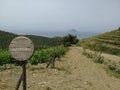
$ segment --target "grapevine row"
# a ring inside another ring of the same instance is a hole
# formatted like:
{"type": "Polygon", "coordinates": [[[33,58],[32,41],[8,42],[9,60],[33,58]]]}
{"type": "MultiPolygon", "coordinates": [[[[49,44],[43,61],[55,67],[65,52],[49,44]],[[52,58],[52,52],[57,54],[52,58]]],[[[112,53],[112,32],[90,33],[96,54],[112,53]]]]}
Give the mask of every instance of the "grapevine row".
{"type": "MultiPolygon", "coordinates": [[[[47,49],[46,49],[35,51],[35,52],[31,58],[32,59],[28,60],[28,63],[32,64],[30,65],[35,65],[41,63],[46,63],[49,59],[50,61],[50,59],[53,53],[55,57],[55,58],[59,58],[64,55],[67,51],[69,49],[62,47],[58,49],[51,49],[53,48],[47,49]]],[[[15,60],[10,54],[9,51],[1,50],[0,51],[0,66],[2,66],[6,64],[7,64],[21,65],[21,63],[20,62],[15,60]]]]}

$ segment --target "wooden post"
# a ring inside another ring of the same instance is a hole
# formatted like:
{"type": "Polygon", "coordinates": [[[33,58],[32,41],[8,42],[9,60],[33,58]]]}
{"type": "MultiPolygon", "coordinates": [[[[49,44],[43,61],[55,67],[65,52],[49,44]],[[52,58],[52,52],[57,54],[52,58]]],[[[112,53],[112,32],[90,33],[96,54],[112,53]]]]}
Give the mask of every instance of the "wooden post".
{"type": "Polygon", "coordinates": [[[51,62],[51,57],[47,64],[46,68],[48,68],[51,62]]]}
{"type": "Polygon", "coordinates": [[[26,61],[23,61],[22,64],[22,73],[23,85],[23,90],[26,90],[26,61]]]}
{"type": "Polygon", "coordinates": [[[48,68],[51,63],[53,69],[55,66],[55,57],[54,53],[53,53],[50,59],[47,64],[46,68],[48,68]]]}
{"type": "Polygon", "coordinates": [[[16,87],[15,90],[18,90],[22,80],[23,82],[23,90],[26,90],[26,61],[22,61],[22,73],[16,87]]]}
{"type": "Polygon", "coordinates": [[[16,90],[18,90],[21,83],[23,74],[21,74],[20,78],[15,89],[16,90]]]}
{"type": "Polygon", "coordinates": [[[56,67],[55,66],[55,55],[53,53],[52,58],[52,68],[56,67]]]}

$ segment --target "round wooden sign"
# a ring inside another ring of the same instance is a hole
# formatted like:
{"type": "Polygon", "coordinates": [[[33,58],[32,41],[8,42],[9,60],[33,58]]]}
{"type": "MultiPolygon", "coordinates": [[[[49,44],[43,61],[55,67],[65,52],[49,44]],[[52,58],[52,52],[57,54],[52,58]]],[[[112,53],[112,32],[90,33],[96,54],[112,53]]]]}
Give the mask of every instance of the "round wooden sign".
{"type": "Polygon", "coordinates": [[[19,37],[14,38],[11,42],[9,46],[9,50],[11,54],[13,57],[14,58],[19,61],[24,61],[29,59],[33,54],[34,50],[34,46],[32,42],[29,38],[23,36],[19,36],[19,37]]]}

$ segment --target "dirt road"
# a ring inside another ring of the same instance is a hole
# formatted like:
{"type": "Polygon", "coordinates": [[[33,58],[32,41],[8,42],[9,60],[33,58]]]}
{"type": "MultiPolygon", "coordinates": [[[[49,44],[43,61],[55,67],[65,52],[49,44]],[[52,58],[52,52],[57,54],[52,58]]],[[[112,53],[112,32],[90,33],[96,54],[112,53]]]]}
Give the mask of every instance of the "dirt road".
{"type": "MultiPolygon", "coordinates": [[[[36,66],[34,66],[35,70],[31,70],[34,68],[32,67],[31,66],[28,70],[27,68],[27,90],[120,90],[120,79],[118,79],[112,76],[109,76],[100,64],[97,64],[95,63],[91,60],[81,55],[81,49],[74,47],[72,47],[66,55],[61,61],[57,61],[56,64],[56,69],[45,69],[45,65],[44,64],[40,64],[36,66]]],[[[15,86],[21,72],[21,69],[15,69],[11,71],[9,70],[7,70],[0,72],[0,90],[14,90],[15,86]]],[[[22,90],[22,87],[20,87],[20,90],[22,90]]]]}

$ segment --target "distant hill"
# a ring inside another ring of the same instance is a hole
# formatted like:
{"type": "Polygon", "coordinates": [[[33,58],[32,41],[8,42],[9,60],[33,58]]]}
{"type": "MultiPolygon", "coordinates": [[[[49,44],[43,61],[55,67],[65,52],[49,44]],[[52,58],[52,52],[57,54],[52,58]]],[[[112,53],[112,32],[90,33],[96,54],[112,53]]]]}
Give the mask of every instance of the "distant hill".
{"type": "Polygon", "coordinates": [[[85,48],[97,51],[99,51],[112,54],[119,55],[120,57],[120,28],[117,29],[110,32],[107,32],[103,34],[98,35],[93,37],[80,40],[78,44],[77,45],[85,48]]]}
{"type": "MultiPolygon", "coordinates": [[[[25,36],[31,39],[33,42],[35,46],[35,49],[39,49],[46,48],[53,46],[60,45],[61,44],[61,40],[63,40],[59,37],[56,37],[52,38],[40,36],[30,35],[22,35],[25,36]]],[[[13,33],[2,31],[0,29],[0,49],[8,49],[9,45],[13,38],[18,37],[16,36],[20,36],[18,35],[13,33]]]]}

